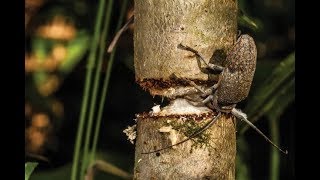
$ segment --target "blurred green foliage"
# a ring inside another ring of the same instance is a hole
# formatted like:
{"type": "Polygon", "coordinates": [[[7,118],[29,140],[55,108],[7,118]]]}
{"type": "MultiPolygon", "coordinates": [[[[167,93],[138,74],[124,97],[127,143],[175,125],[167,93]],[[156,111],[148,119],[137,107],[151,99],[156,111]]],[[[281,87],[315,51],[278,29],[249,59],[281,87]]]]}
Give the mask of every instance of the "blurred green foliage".
{"type": "MultiPolygon", "coordinates": [[[[268,77],[268,78],[263,81],[257,90],[252,92],[251,95],[250,101],[247,103],[245,111],[252,122],[253,122],[260,118],[260,117],[268,112],[268,114],[281,113],[287,106],[287,105],[293,101],[295,96],[294,94],[294,85],[295,63],[295,55],[296,54],[292,53],[278,65],[268,77]],[[287,100],[285,101],[279,101],[282,96],[286,96],[287,100]],[[290,89],[293,93],[286,94],[286,91],[290,91],[290,89]]],[[[240,133],[243,134],[248,127],[246,126],[240,128],[240,133]]]]}
{"type": "MultiPolygon", "coordinates": [[[[98,152],[96,155],[96,159],[99,159],[104,161],[108,163],[116,168],[120,168],[125,170],[128,172],[132,172],[133,170],[133,164],[128,164],[128,158],[121,153],[105,151],[103,152],[98,152]]],[[[66,179],[70,179],[72,163],[70,162],[58,168],[46,170],[41,172],[36,173],[32,175],[32,180],[42,180],[44,179],[49,180],[66,179]]],[[[97,170],[95,174],[95,179],[110,179],[119,180],[124,179],[113,171],[110,172],[102,171],[97,170]]]]}

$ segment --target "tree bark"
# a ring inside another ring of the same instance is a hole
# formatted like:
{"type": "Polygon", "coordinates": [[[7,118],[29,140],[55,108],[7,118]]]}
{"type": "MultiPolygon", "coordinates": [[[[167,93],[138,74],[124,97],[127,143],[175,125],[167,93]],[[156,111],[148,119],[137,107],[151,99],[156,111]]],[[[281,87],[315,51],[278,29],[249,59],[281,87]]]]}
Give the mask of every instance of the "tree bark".
{"type": "Polygon", "coordinates": [[[137,132],[134,179],[235,179],[235,164],[236,146],[235,127],[232,116],[223,115],[212,127],[199,136],[178,146],[164,150],[159,153],[141,154],[143,152],[147,152],[168,146],[184,139],[202,126],[209,120],[215,116],[216,112],[204,107],[198,108],[194,107],[178,97],[183,98],[192,91],[197,92],[195,88],[184,81],[171,78],[173,74],[182,79],[190,79],[200,86],[207,87],[212,86],[217,80],[217,76],[207,74],[201,70],[194,54],[177,48],[180,43],[193,48],[199,52],[207,62],[211,62],[222,65],[227,52],[236,40],[237,28],[237,1],[231,0],[185,0],[181,1],[175,0],[135,0],[134,60],[136,80],[141,87],[149,91],[151,95],[159,95],[172,99],[171,105],[150,113],[142,113],[137,115],[137,132]]]}

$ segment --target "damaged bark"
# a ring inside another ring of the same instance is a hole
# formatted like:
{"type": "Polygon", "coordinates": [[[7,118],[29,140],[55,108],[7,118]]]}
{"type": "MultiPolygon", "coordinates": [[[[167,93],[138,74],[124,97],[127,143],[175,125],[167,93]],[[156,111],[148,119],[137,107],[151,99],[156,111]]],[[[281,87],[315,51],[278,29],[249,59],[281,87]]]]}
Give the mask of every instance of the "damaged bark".
{"type": "Polygon", "coordinates": [[[135,164],[134,179],[234,179],[236,146],[235,127],[233,116],[224,116],[217,121],[214,126],[195,138],[180,145],[156,153],[146,154],[141,153],[153,151],[180,142],[193,133],[201,128],[211,119],[218,114],[205,107],[195,107],[191,105],[184,99],[176,99],[168,106],[159,112],[144,113],[137,115],[137,129],[138,135],[136,141],[135,164]]]}
{"type": "Polygon", "coordinates": [[[170,106],[162,108],[159,112],[143,113],[137,115],[137,133],[135,159],[134,179],[235,179],[235,166],[236,142],[234,118],[228,115],[222,115],[212,127],[197,137],[180,145],[156,153],[146,154],[141,153],[163,148],[181,141],[201,127],[218,114],[207,107],[194,107],[182,98],[191,93],[199,95],[198,91],[182,79],[192,80],[201,87],[211,87],[217,80],[217,75],[210,75],[202,69],[203,67],[192,53],[178,49],[178,44],[186,45],[197,50],[204,58],[208,62],[224,65],[223,61],[228,50],[236,40],[237,28],[237,1],[231,0],[186,0],[182,1],[174,0],[170,1],[162,0],[135,0],[134,59],[136,81],[144,89],[149,91],[152,96],[158,95],[172,99],[170,106]],[[172,74],[179,78],[173,78],[172,74]]]}

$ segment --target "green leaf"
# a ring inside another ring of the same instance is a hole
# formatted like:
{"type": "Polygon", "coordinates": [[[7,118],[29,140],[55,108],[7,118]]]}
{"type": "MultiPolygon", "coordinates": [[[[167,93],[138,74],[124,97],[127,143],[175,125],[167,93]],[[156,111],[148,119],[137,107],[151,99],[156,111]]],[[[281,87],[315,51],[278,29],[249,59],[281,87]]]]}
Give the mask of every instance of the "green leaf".
{"type": "Polygon", "coordinates": [[[88,172],[92,172],[87,174],[87,175],[93,178],[95,175],[93,172],[98,170],[99,171],[112,175],[119,177],[123,179],[132,179],[132,175],[116,166],[106,161],[102,160],[97,160],[93,162],[90,167],[87,171],[88,172]]]}
{"type": "Polygon", "coordinates": [[[58,168],[56,168],[44,171],[34,173],[32,177],[32,180],[59,180],[57,179],[65,180],[70,179],[71,166],[70,162],[69,164],[67,164],[58,168]]]}
{"type": "MultiPolygon", "coordinates": [[[[275,103],[280,101],[276,100],[281,97],[281,93],[284,96],[290,96],[288,101],[293,98],[294,100],[294,90],[291,94],[285,93],[288,91],[292,91],[294,88],[295,59],[295,53],[293,52],[277,66],[271,74],[257,90],[252,94],[251,98],[246,107],[245,112],[247,112],[249,119],[253,122],[257,121],[260,117],[269,111],[274,105],[278,105],[283,108],[276,107],[280,110],[282,110],[286,107],[288,103],[275,103]]],[[[248,128],[248,126],[241,124],[240,127],[240,134],[243,134],[248,128]]]]}
{"type": "MultiPolygon", "coordinates": [[[[288,105],[294,101],[295,97],[295,87],[294,89],[295,82],[295,78],[291,78],[293,79],[289,82],[287,84],[278,94],[278,96],[273,98],[269,103],[267,112],[267,116],[269,120],[269,127],[271,136],[271,140],[276,144],[280,144],[279,119],[282,113],[288,105]]],[[[280,155],[278,150],[273,147],[271,147],[270,156],[270,165],[269,169],[270,173],[270,180],[278,180],[280,176],[279,167],[280,169],[280,155]]]]}
{"type": "Polygon", "coordinates": [[[89,42],[89,36],[86,32],[82,31],[78,33],[77,37],[68,44],[66,48],[67,48],[67,56],[59,67],[59,71],[66,74],[71,72],[75,66],[76,65],[79,63],[83,55],[84,55],[88,48],[90,43],[89,42]]]}
{"type": "Polygon", "coordinates": [[[38,164],[37,162],[29,162],[25,163],[25,180],[28,180],[31,174],[34,170],[38,164]]]}
{"type": "Polygon", "coordinates": [[[271,108],[266,109],[269,119],[278,119],[287,106],[295,100],[295,78],[293,77],[279,92],[274,98],[270,100],[267,106],[271,108]]]}
{"type": "Polygon", "coordinates": [[[238,22],[239,26],[243,26],[251,29],[254,31],[256,31],[260,30],[262,26],[261,22],[260,22],[256,19],[253,18],[249,16],[244,14],[240,14],[239,16],[238,14],[238,22]]]}
{"type": "MultiPolygon", "coordinates": [[[[271,146],[270,154],[269,175],[269,180],[279,180],[280,174],[280,170],[279,172],[280,166],[280,156],[279,152],[276,148],[272,147],[271,146]]],[[[275,144],[279,144],[280,135],[279,128],[278,118],[269,119],[269,127],[271,134],[271,139],[275,144]]]]}
{"type": "Polygon", "coordinates": [[[248,2],[243,0],[239,0],[238,3],[239,10],[238,13],[238,22],[239,26],[241,26],[249,28],[254,31],[258,31],[262,29],[263,29],[263,25],[262,22],[255,18],[249,16],[247,12],[248,8],[248,2]]]}
{"type": "Polygon", "coordinates": [[[294,86],[295,82],[295,78],[293,77],[292,77],[279,88],[276,93],[272,96],[268,100],[260,110],[251,119],[255,121],[265,114],[272,118],[278,118],[278,117],[285,109],[295,98],[294,86]]]}

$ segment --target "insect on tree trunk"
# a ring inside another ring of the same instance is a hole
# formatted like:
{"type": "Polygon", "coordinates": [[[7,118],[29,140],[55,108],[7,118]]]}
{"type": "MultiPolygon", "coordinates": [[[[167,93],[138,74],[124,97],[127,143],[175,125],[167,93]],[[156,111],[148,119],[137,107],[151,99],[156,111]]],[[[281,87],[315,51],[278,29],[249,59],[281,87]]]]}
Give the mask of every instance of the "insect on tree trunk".
{"type": "Polygon", "coordinates": [[[191,80],[201,87],[211,87],[217,80],[217,76],[208,74],[202,69],[203,65],[197,61],[193,53],[176,48],[180,43],[196,49],[206,60],[217,64],[224,65],[223,61],[229,48],[235,43],[237,32],[237,0],[185,0],[181,1],[175,0],[135,0],[135,8],[134,57],[134,63],[137,83],[144,89],[148,90],[152,96],[159,95],[172,100],[169,106],[160,109],[155,107],[151,113],[143,113],[137,114],[137,131],[134,178],[138,180],[151,179],[224,179],[231,180],[235,178],[236,139],[234,117],[230,115],[222,115],[212,127],[200,135],[182,144],[156,153],[142,154],[174,144],[183,140],[201,127],[211,119],[218,114],[207,107],[194,107],[184,99],[187,97],[186,91],[198,93],[194,87],[186,83],[183,79],[191,80]]]}

